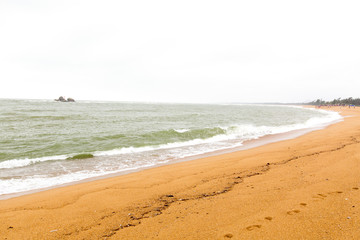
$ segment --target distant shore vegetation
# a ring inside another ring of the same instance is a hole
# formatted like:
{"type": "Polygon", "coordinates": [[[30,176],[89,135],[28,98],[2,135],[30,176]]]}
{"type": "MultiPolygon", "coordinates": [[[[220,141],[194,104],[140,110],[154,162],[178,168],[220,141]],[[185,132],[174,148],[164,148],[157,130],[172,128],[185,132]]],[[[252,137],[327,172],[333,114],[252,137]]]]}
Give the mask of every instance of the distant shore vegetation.
{"type": "Polygon", "coordinates": [[[349,105],[360,106],[360,98],[355,98],[349,97],[351,98],[341,99],[342,98],[335,99],[331,101],[325,101],[321,99],[318,99],[309,103],[310,105],[314,105],[318,106],[323,105],[330,105],[345,106],[349,105]]]}

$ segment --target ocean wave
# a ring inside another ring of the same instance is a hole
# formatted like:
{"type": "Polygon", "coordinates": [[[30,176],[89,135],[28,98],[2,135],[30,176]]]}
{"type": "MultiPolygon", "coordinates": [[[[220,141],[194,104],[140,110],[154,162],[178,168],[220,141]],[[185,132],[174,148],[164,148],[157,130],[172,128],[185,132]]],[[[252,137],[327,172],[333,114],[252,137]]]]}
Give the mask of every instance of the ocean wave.
{"type": "MultiPolygon", "coordinates": [[[[205,146],[201,150],[195,149],[187,151],[186,156],[190,156],[213,151],[227,148],[241,145],[243,141],[259,138],[263,136],[275,134],[284,133],[291,131],[315,127],[321,127],[335,121],[338,121],[342,119],[339,113],[325,110],[311,109],[313,111],[319,111],[325,113],[326,115],[322,117],[315,117],[308,119],[305,123],[279,126],[257,126],[250,124],[246,124],[227,126],[218,126],[210,128],[196,129],[172,129],[148,133],[146,137],[150,139],[167,139],[168,143],[162,144],[151,144],[151,140],[147,146],[134,147],[134,146],[118,148],[106,151],[96,151],[90,153],[96,157],[129,154],[146,152],[150,151],[172,149],[186,147],[195,147],[201,145],[205,146]],[[229,145],[223,144],[215,148],[210,144],[230,141],[236,140],[236,144],[233,143],[229,145]],[[206,143],[210,146],[206,148],[206,143]]],[[[28,158],[7,160],[0,163],[0,169],[4,169],[24,167],[38,163],[48,161],[64,160],[80,153],[72,153],[74,154],[43,157],[30,159],[28,158]]],[[[182,154],[176,157],[183,157],[182,154]]]]}
{"type": "Polygon", "coordinates": [[[188,132],[191,130],[189,129],[175,129],[173,130],[179,133],[183,133],[188,132]]]}
{"type": "Polygon", "coordinates": [[[156,146],[134,147],[129,147],[117,149],[115,149],[108,151],[99,151],[94,153],[94,156],[107,156],[125,154],[144,152],[150,151],[167,149],[184,147],[189,146],[194,146],[198,145],[203,144],[226,140],[235,139],[235,136],[229,136],[225,134],[221,134],[223,135],[218,135],[210,138],[204,139],[195,139],[183,142],[176,142],[164,144],[161,144],[156,146]]]}
{"type": "Polygon", "coordinates": [[[0,163],[0,169],[5,169],[12,168],[23,167],[34,164],[47,161],[64,160],[69,156],[63,155],[59,155],[57,156],[48,156],[36,158],[32,158],[16,159],[9,160],[1,162],[0,163]]]}
{"type": "Polygon", "coordinates": [[[68,183],[78,181],[89,178],[94,177],[100,176],[106,174],[110,174],[114,172],[96,171],[91,172],[87,171],[83,171],[81,172],[73,173],[69,174],[61,175],[53,177],[46,176],[36,176],[25,178],[16,178],[5,180],[0,180],[0,184],[2,187],[0,190],[0,195],[28,191],[34,189],[41,189],[68,183]]]}
{"type": "Polygon", "coordinates": [[[28,191],[35,189],[45,189],[51,187],[57,186],[86,179],[98,177],[109,174],[132,171],[140,168],[144,168],[154,166],[157,162],[147,162],[140,165],[128,166],[124,165],[115,170],[98,169],[92,170],[84,170],[51,177],[44,175],[36,175],[29,177],[24,178],[22,177],[18,178],[6,179],[0,179],[0,195],[9,194],[28,191]]]}
{"type": "Polygon", "coordinates": [[[143,134],[142,136],[144,140],[151,140],[152,142],[163,141],[171,142],[174,139],[182,141],[192,140],[195,139],[205,139],[213,137],[217,135],[226,134],[226,128],[220,126],[216,126],[214,127],[209,127],[193,129],[171,129],[151,132],[146,134],[143,134]]]}
{"type": "MultiPolygon", "coordinates": [[[[115,149],[108,151],[101,151],[93,153],[96,156],[106,156],[135,153],[151,151],[163,149],[167,149],[184,147],[217,142],[232,140],[238,140],[239,146],[244,141],[259,138],[263,136],[284,133],[296,130],[307,129],[305,128],[321,127],[332,122],[337,121],[343,118],[336,112],[324,111],[328,114],[324,117],[315,117],[308,119],[305,123],[280,126],[257,126],[250,124],[237,125],[225,127],[219,127],[203,129],[201,131],[205,132],[210,130],[211,134],[215,132],[219,133],[212,136],[213,137],[203,138],[198,138],[181,142],[172,142],[170,143],[157,145],[140,147],[130,147],[115,149]]],[[[183,132],[176,131],[175,128],[166,132],[175,131],[179,133],[200,132],[197,130],[193,130],[187,129],[183,132]]]]}

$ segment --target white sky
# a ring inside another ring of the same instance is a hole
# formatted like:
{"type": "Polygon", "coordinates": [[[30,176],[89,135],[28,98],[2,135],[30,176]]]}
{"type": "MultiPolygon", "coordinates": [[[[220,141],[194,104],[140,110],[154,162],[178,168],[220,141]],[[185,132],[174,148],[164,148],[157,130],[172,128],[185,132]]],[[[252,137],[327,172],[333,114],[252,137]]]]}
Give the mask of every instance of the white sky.
{"type": "Polygon", "coordinates": [[[22,98],[53,99],[61,95],[80,99],[134,101],[199,102],[301,102],[321,98],[329,100],[340,97],[360,97],[360,1],[319,1],[315,0],[287,1],[226,1],[170,1],[140,0],[122,1],[85,1],[69,0],[56,1],[0,0],[0,98],[22,98]]]}

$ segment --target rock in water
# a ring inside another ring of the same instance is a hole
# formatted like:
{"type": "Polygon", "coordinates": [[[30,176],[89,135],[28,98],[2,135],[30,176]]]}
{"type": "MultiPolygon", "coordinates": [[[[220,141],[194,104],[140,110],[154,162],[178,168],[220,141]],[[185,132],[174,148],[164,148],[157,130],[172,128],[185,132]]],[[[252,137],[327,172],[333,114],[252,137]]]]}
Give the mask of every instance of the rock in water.
{"type": "Polygon", "coordinates": [[[61,96],[57,99],[55,99],[55,101],[66,102],[66,99],[62,96],[61,96]]]}
{"type": "Polygon", "coordinates": [[[57,99],[55,99],[55,101],[66,102],[74,102],[76,101],[72,98],[68,98],[66,99],[62,96],[61,96],[57,99]]]}

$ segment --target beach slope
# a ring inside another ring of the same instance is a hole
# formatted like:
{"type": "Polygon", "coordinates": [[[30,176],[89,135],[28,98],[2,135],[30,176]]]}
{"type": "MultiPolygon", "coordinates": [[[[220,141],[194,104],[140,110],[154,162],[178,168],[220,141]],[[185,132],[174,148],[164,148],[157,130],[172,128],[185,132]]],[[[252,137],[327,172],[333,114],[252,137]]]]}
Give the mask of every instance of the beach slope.
{"type": "Polygon", "coordinates": [[[252,149],[154,168],[131,174],[63,187],[0,201],[0,239],[360,239],[360,109],[333,108],[345,117],[344,121],[329,126],[324,129],[311,132],[297,138],[269,144],[252,149]]]}

